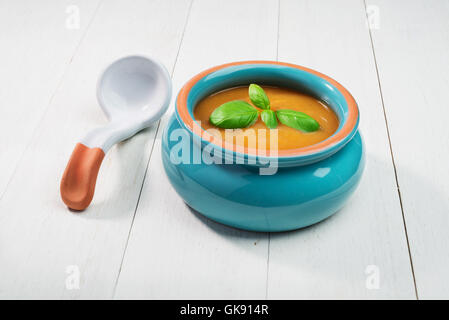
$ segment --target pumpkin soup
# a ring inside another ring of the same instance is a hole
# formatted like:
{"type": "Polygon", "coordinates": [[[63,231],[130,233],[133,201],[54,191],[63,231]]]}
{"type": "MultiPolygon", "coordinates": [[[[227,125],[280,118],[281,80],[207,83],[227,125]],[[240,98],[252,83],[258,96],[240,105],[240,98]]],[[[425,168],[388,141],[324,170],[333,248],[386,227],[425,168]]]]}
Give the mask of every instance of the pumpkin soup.
{"type": "MultiPolygon", "coordinates": [[[[269,98],[270,110],[275,111],[281,110],[304,113],[317,121],[319,125],[319,129],[312,132],[305,132],[283,124],[282,118],[277,125],[267,126],[268,121],[263,116],[248,122],[250,125],[245,128],[234,130],[225,134],[225,129],[216,126],[210,122],[210,118],[213,111],[223,104],[238,100],[252,103],[248,94],[248,86],[242,86],[224,90],[213,94],[205,98],[198,103],[194,110],[194,118],[200,122],[202,128],[212,134],[219,139],[223,139],[230,143],[246,147],[253,147],[250,141],[256,141],[256,147],[259,149],[263,148],[270,150],[270,134],[271,130],[277,130],[278,139],[277,148],[281,150],[301,148],[315,144],[328,138],[336,131],[339,125],[339,121],[337,116],[332,109],[327,106],[317,99],[310,96],[291,89],[267,86],[263,86],[263,90],[269,98]],[[267,129],[274,126],[277,129],[267,129]]],[[[257,109],[260,113],[263,109],[257,109]]],[[[280,113],[277,113],[279,118],[280,113]]]]}

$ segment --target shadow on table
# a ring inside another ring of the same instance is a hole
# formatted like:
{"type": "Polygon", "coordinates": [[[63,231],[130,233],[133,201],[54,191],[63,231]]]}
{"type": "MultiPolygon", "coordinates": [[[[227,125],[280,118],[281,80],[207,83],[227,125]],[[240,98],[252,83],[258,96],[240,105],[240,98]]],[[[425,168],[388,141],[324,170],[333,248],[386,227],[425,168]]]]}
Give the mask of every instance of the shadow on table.
{"type": "MultiPolygon", "coordinates": [[[[394,171],[392,165],[381,160],[371,155],[367,155],[367,164],[360,184],[354,194],[343,208],[339,210],[333,215],[326,219],[313,225],[300,229],[290,231],[278,232],[271,232],[272,237],[282,238],[293,234],[310,232],[315,229],[322,228],[332,223],[337,217],[347,215],[346,211],[362,212],[375,209],[375,207],[382,207],[380,204],[388,194],[391,196],[391,201],[395,201],[396,209],[400,209],[399,194],[397,187],[394,171]],[[385,189],[387,183],[394,188],[385,189]],[[384,181],[388,179],[391,181],[384,181]],[[367,205],[372,204],[372,206],[367,205]]],[[[403,167],[396,167],[400,170],[399,185],[400,188],[401,180],[406,180],[410,183],[419,186],[424,193],[431,194],[433,199],[437,202],[443,204],[447,201],[447,197],[432,185],[431,181],[426,180],[426,178],[410,171],[403,167]]],[[[186,206],[194,216],[216,232],[221,234],[244,235],[248,233],[261,234],[266,234],[269,232],[257,232],[244,230],[228,226],[208,218],[186,204],[186,206]]],[[[392,208],[382,208],[387,210],[392,208]]],[[[448,207],[445,211],[449,211],[448,207]]]]}
{"type": "MultiPolygon", "coordinates": [[[[262,234],[267,235],[269,242],[269,264],[277,267],[269,270],[293,270],[298,280],[313,273],[320,281],[315,285],[322,285],[326,280],[329,284],[329,288],[323,286],[324,295],[344,289],[349,291],[343,295],[347,297],[394,297],[414,298],[413,280],[409,260],[403,215],[394,170],[392,164],[371,154],[367,154],[366,168],[359,187],[343,209],[321,222],[299,230],[275,233],[261,233],[241,230],[226,226],[211,220],[190,208],[191,213],[209,228],[224,237],[238,237],[251,239],[262,234]],[[384,275],[384,286],[378,290],[367,290],[365,269],[368,264],[379,265],[384,275]],[[347,272],[356,270],[357,276],[348,276],[347,272]],[[401,270],[394,270],[399,266],[401,270]]],[[[407,181],[408,186],[415,185],[426,198],[441,205],[440,211],[449,212],[448,198],[423,175],[409,170],[406,166],[397,163],[399,187],[402,181],[407,181]]],[[[410,219],[431,219],[432,212],[417,212],[409,201],[421,201],[411,199],[412,195],[402,195],[405,222],[410,219]]],[[[312,285],[306,281],[315,281],[302,279],[297,283],[312,285]]],[[[286,281],[287,277],[280,276],[281,282],[286,281]]],[[[293,297],[286,293],[285,297],[293,297]]]]}

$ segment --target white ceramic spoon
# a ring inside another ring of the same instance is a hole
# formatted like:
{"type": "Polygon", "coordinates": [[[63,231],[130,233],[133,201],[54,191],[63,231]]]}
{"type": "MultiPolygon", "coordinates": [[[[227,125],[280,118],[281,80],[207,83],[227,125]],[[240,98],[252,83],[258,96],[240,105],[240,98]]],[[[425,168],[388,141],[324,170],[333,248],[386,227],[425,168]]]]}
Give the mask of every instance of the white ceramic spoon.
{"type": "Polygon", "coordinates": [[[70,208],[76,210],[83,210],[89,206],[94,194],[97,175],[102,161],[106,153],[113,145],[130,137],[160,119],[167,109],[169,105],[172,90],[170,77],[164,66],[155,60],[140,56],[129,56],[118,60],[111,64],[100,76],[97,86],[97,100],[110,121],[107,125],[93,130],[77,143],[63,175],[60,187],[62,200],[70,208]]]}

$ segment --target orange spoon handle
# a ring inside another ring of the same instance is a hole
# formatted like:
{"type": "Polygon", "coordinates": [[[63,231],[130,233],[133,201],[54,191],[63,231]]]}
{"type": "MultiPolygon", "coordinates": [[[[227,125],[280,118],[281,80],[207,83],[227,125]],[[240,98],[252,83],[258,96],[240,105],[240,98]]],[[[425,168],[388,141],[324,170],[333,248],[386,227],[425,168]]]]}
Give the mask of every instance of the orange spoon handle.
{"type": "Polygon", "coordinates": [[[103,150],[99,148],[90,148],[81,143],[77,143],[64,172],[61,182],[60,191],[62,199],[69,208],[76,210],[84,210],[89,206],[94,194],[98,172],[105,154],[103,150]]]}

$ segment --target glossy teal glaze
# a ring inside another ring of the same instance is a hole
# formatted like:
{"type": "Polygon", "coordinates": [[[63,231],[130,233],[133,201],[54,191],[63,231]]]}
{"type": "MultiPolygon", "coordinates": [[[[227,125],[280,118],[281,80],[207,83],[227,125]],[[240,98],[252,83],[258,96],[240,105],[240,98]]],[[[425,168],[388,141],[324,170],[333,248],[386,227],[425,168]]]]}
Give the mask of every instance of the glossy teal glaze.
{"type": "MultiPolygon", "coordinates": [[[[171,184],[188,205],[209,218],[224,224],[243,229],[255,231],[285,231],[305,227],[323,220],[340,209],[355,189],[361,177],[364,165],[363,144],[359,133],[345,146],[338,152],[323,160],[312,164],[293,167],[280,167],[275,175],[260,175],[258,166],[230,164],[174,164],[170,159],[170,151],[179,141],[171,141],[170,134],[181,127],[173,115],[164,131],[162,142],[162,156],[164,167],[171,184]]],[[[190,143],[191,152],[190,159],[199,147],[187,134],[182,138],[190,143]]]]}
{"type": "MultiPolygon", "coordinates": [[[[364,149],[362,140],[356,126],[344,139],[323,149],[313,153],[277,158],[279,167],[275,175],[259,175],[261,165],[275,159],[271,157],[255,157],[235,152],[225,153],[220,146],[209,144],[191,131],[176,112],[170,119],[164,131],[162,139],[162,158],[165,170],[172,185],[188,205],[200,213],[218,222],[238,228],[255,231],[285,231],[305,227],[325,219],[340,209],[354,191],[360,180],[364,166],[364,149]],[[195,164],[194,155],[200,154],[206,146],[212,147],[213,151],[233,162],[233,164],[195,164]],[[173,161],[172,154],[178,154],[181,139],[185,151],[183,162],[173,161]],[[243,164],[236,164],[237,160],[246,162],[243,164]]],[[[340,121],[340,128],[346,120],[348,107],[344,98],[338,90],[324,79],[304,71],[283,66],[266,64],[260,65],[247,64],[229,67],[214,72],[201,79],[191,88],[187,101],[188,110],[192,115],[194,107],[198,101],[214,92],[227,88],[252,82],[288,87],[306,92],[326,102],[338,114],[340,121]]]]}

